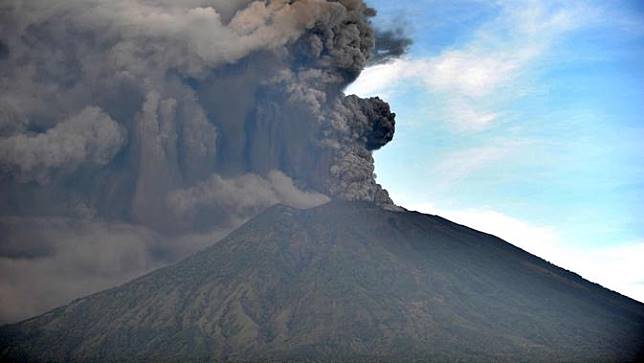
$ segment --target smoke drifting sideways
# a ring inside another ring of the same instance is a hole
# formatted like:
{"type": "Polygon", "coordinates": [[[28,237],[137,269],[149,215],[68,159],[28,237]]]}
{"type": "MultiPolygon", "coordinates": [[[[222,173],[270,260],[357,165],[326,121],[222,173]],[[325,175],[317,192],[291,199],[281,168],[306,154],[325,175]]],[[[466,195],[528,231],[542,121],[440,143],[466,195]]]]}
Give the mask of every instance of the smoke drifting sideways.
{"type": "Polygon", "coordinates": [[[396,29],[381,30],[377,30],[375,34],[375,45],[373,49],[372,54],[369,60],[370,65],[385,63],[400,57],[406,53],[412,44],[412,39],[406,36],[403,28],[394,28],[396,29]]]}
{"type": "MultiPolygon", "coordinates": [[[[375,182],[372,152],[387,144],[394,136],[395,116],[384,101],[343,95],[343,91],[374,58],[375,35],[369,20],[376,13],[360,0],[186,0],[79,0],[15,1],[0,3],[0,322],[14,321],[41,312],[79,296],[111,286],[178,259],[218,238],[272,204],[281,203],[303,208],[319,205],[333,198],[393,204],[386,191],[375,182]]],[[[401,54],[389,33],[390,56],[401,54]]]]}

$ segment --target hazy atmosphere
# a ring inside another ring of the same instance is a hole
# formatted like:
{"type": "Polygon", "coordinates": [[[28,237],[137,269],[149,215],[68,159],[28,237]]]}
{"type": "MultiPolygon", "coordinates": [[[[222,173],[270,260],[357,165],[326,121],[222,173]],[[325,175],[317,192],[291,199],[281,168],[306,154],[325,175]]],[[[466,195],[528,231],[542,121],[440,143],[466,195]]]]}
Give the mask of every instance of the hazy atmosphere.
{"type": "Polygon", "coordinates": [[[368,2],[369,8],[359,0],[247,1],[57,0],[53,1],[4,1],[0,10],[0,322],[12,322],[39,313],[89,293],[111,287],[186,256],[220,238],[268,206],[279,203],[299,208],[318,206],[334,198],[392,204],[439,215],[498,236],[598,283],[637,299],[644,300],[644,272],[639,265],[644,256],[642,140],[643,89],[644,11],[638,2],[552,1],[489,2],[471,1],[368,2]]]}

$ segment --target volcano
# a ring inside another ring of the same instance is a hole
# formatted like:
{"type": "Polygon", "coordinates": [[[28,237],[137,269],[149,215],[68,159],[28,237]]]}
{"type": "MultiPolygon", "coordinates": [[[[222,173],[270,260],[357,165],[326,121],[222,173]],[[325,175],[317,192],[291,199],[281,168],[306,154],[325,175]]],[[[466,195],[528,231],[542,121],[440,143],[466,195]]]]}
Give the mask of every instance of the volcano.
{"type": "Polygon", "coordinates": [[[121,286],[88,296],[42,315],[0,329],[0,356],[3,361],[155,361],[370,361],[636,361],[644,356],[644,304],[615,293],[524,251],[500,239],[432,215],[382,208],[372,203],[333,202],[312,209],[300,210],[280,205],[273,206],[212,246],[178,263],[156,271],[121,286]]]}

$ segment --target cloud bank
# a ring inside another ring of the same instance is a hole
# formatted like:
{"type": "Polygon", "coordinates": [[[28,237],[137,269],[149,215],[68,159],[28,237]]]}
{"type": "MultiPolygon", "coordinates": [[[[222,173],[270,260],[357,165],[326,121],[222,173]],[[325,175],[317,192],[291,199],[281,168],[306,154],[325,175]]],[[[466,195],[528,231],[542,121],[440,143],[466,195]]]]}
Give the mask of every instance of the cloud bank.
{"type": "Polygon", "coordinates": [[[196,240],[218,236],[275,202],[304,208],[320,204],[334,198],[391,204],[388,193],[375,182],[372,152],[391,141],[396,123],[388,105],[378,98],[346,97],[342,90],[371,62],[398,57],[406,48],[403,38],[394,33],[376,36],[368,20],[376,14],[360,0],[233,1],[213,0],[54,0],[44,2],[16,1],[0,4],[0,226],[3,231],[0,243],[0,320],[15,320],[60,304],[72,297],[106,287],[183,256],[204,244],[196,240]],[[46,294],[48,286],[61,286],[58,294],[46,294]],[[45,287],[35,282],[48,281],[45,287]]]}

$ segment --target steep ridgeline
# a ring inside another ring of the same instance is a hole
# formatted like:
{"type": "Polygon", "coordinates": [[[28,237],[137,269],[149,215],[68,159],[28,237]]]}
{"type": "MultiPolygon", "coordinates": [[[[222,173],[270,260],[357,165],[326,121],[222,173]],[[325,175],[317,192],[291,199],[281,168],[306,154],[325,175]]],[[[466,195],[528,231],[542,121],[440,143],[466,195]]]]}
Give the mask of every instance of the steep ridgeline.
{"type": "Polygon", "coordinates": [[[412,361],[416,360],[587,361],[632,361],[642,358],[644,343],[644,305],[580,278],[495,237],[458,225],[436,216],[386,210],[371,204],[333,202],[313,209],[299,210],[275,205],[211,247],[175,265],[153,272],[122,286],[83,298],[41,316],[0,329],[0,357],[5,361],[284,361],[412,361]]]}

